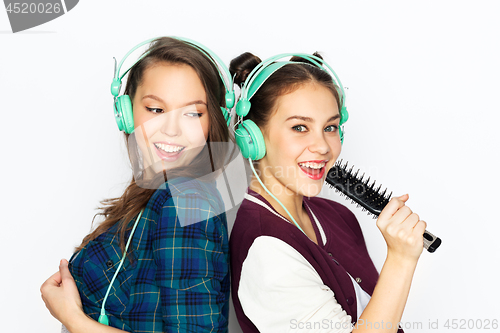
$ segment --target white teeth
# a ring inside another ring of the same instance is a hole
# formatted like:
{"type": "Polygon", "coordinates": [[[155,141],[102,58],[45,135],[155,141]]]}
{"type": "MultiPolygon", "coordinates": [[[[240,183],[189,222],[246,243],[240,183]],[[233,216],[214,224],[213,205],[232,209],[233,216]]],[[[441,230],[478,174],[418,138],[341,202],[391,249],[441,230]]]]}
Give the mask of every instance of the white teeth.
{"type": "Polygon", "coordinates": [[[181,146],[176,146],[168,145],[160,143],[155,143],[155,145],[157,148],[169,153],[178,152],[180,151],[185,148],[181,146]]]}
{"type": "Polygon", "coordinates": [[[324,167],[326,163],[326,162],[317,163],[309,162],[302,162],[298,165],[305,167],[315,169],[320,169],[324,167]]]}

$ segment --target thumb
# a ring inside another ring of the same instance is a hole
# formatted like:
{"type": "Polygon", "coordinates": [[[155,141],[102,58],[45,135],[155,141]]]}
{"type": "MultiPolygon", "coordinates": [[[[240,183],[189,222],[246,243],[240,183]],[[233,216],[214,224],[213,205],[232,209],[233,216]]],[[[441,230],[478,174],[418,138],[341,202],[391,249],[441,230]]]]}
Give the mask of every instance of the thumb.
{"type": "Polygon", "coordinates": [[[74,280],[69,270],[68,263],[68,261],[64,259],[63,258],[60,262],[59,270],[61,277],[62,282],[68,282],[68,280],[72,280],[74,284],[74,280]]]}
{"type": "Polygon", "coordinates": [[[403,195],[398,197],[398,199],[404,202],[406,202],[409,198],[409,194],[405,194],[403,195]]]}
{"type": "Polygon", "coordinates": [[[76,285],[76,283],[68,267],[68,261],[64,259],[60,261],[59,271],[61,275],[62,283],[62,284],[67,292],[76,300],[78,300],[77,303],[79,303],[80,298],[78,289],[76,285]]]}

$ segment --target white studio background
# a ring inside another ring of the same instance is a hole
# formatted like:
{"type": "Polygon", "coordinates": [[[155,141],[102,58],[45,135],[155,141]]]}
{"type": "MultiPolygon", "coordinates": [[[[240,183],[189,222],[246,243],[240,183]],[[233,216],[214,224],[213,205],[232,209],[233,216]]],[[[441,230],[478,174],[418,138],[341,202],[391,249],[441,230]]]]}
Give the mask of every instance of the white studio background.
{"type": "MultiPolygon", "coordinates": [[[[499,140],[498,136],[500,76],[500,3],[496,1],[318,1],[307,4],[302,1],[142,1],[107,0],[103,1],[82,1],[64,16],[24,32],[11,34],[6,11],[0,10],[0,102],[2,114],[1,149],[1,201],[3,230],[0,235],[2,262],[0,293],[2,304],[0,332],[59,332],[60,324],[50,316],[40,297],[39,286],[57,270],[60,258],[69,258],[74,248],[88,231],[100,200],[120,195],[131,176],[121,133],[117,129],[112,114],[112,99],[109,91],[113,70],[112,57],[120,58],[134,45],[148,38],[164,35],[185,36],[207,45],[227,62],[243,52],[250,51],[262,58],[285,52],[322,52],[347,87],[347,101],[350,117],[345,129],[346,137],[341,157],[360,168],[396,194],[410,193],[409,206],[428,222],[428,230],[441,237],[444,242],[435,254],[424,253],[419,262],[403,319],[408,332],[455,331],[444,327],[446,320],[500,320],[498,265],[500,258],[498,203],[499,140]],[[429,323],[437,321],[440,329],[429,329],[429,323]]],[[[367,244],[377,268],[381,269],[385,256],[385,244],[372,219],[345,200],[346,205],[356,213],[364,231],[367,244]]],[[[241,332],[233,314],[229,332],[241,332]]],[[[323,195],[339,198],[326,188],[323,195]]],[[[476,332],[481,330],[463,329],[459,332],[476,332]]]]}

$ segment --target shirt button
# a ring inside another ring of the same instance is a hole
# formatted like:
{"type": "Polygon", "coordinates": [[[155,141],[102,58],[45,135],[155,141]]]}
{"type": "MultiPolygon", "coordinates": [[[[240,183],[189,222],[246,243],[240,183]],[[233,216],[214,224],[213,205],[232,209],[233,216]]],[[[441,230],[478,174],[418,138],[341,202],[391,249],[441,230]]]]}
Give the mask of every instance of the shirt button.
{"type": "Polygon", "coordinates": [[[334,256],[330,253],[327,254],[330,256],[331,256],[333,261],[338,265],[339,265],[339,264],[335,258],[332,257],[334,256]]]}
{"type": "Polygon", "coordinates": [[[114,264],[112,260],[111,259],[107,261],[106,264],[108,268],[110,268],[114,266],[114,264]]]}
{"type": "Polygon", "coordinates": [[[362,281],[363,280],[359,277],[356,277],[355,281],[358,283],[361,283],[362,281]]]}
{"type": "Polygon", "coordinates": [[[346,301],[348,305],[352,305],[354,301],[352,297],[348,297],[346,300],[346,301]]]}

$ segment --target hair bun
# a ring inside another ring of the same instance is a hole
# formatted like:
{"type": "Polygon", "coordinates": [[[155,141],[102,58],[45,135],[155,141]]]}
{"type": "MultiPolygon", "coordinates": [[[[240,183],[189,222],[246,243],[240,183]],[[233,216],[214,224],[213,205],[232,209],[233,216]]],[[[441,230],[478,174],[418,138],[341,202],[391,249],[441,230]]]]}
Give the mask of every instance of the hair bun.
{"type": "MultiPolygon", "coordinates": [[[[289,60],[295,62],[307,63],[311,65],[315,65],[312,62],[304,58],[298,56],[294,56],[289,60]]],[[[323,58],[318,52],[314,52],[313,55],[323,60],[323,58]]]]}
{"type": "Polygon", "coordinates": [[[232,60],[229,67],[230,74],[234,77],[234,83],[239,85],[245,81],[247,77],[250,73],[258,64],[263,61],[258,57],[249,52],[245,52],[232,60]]]}

